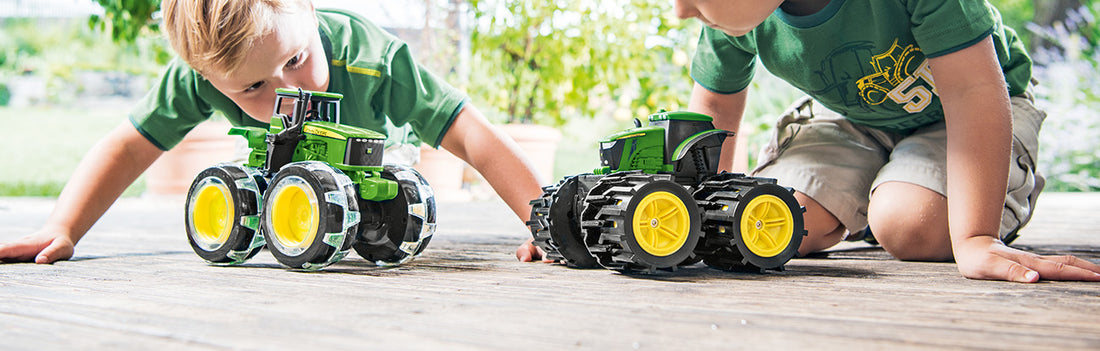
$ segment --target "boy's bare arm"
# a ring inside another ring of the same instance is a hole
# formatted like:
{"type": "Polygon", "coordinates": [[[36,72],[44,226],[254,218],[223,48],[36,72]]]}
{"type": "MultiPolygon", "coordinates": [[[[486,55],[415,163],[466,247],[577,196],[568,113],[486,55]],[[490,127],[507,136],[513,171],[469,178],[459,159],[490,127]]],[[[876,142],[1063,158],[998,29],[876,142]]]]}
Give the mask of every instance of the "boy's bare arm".
{"type": "Polygon", "coordinates": [[[15,242],[0,244],[0,261],[9,262],[33,261],[39,263],[49,263],[70,258],[73,253],[73,247],[121,194],[162,152],[140,134],[127,120],[122,123],[93,146],[81,161],[61,193],[51,214],[40,230],[15,242]]]}
{"type": "Polygon", "coordinates": [[[1012,132],[1010,103],[1004,78],[998,63],[991,39],[987,38],[981,42],[951,54],[929,59],[929,63],[945,112],[948,137],[947,153],[949,226],[953,252],[960,272],[968,278],[1034,282],[1040,279],[1100,281],[1100,266],[1072,256],[1041,256],[1008,247],[998,239],[999,226],[1007,185],[1009,159],[1011,152],[1012,132]]]}
{"type": "MultiPolygon", "coordinates": [[[[712,116],[716,128],[722,129],[738,133],[746,104],[747,96],[747,89],[731,94],[721,94],[713,92],[696,83],[693,89],[688,109],[689,111],[712,116]]],[[[733,154],[735,156],[736,138],[727,138],[723,146],[722,155],[727,155],[720,160],[719,170],[733,171],[733,154]]]]}
{"type": "Polygon", "coordinates": [[[515,142],[492,126],[480,112],[472,104],[466,104],[444,136],[441,145],[445,149],[464,160],[480,173],[523,223],[529,219],[531,208],[529,202],[541,195],[541,188],[533,167],[515,142]]]}

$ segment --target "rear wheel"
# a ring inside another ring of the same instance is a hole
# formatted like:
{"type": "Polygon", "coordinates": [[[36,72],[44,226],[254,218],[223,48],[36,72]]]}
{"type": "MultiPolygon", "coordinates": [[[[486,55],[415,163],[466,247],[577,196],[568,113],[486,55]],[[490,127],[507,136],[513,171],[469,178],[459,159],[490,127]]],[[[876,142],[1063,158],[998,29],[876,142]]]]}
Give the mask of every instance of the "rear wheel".
{"type": "Polygon", "coordinates": [[[559,184],[545,187],[541,197],[531,202],[532,206],[531,219],[528,223],[533,237],[533,243],[544,251],[547,259],[563,262],[569,266],[579,268],[599,268],[599,264],[589,251],[584,241],[583,233],[580,226],[580,207],[588,189],[582,187],[578,177],[591,177],[591,175],[579,175],[563,179],[559,184]]]}
{"type": "Polygon", "coordinates": [[[591,191],[586,199],[587,205],[582,216],[588,235],[589,249],[597,258],[600,264],[609,269],[654,271],[655,269],[675,267],[690,260],[700,237],[700,211],[695,201],[684,187],[672,181],[670,175],[653,175],[631,172],[606,177],[591,191]]]}
{"type": "Polygon", "coordinates": [[[342,259],[350,249],[360,218],[355,187],[349,178],[340,171],[324,163],[308,161],[288,164],[281,169],[275,177],[265,195],[261,222],[272,254],[281,263],[289,267],[310,270],[320,269],[342,259]]]}
{"type": "Polygon", "coordinates": [[[185,204],[185,223],[189,241],[195,253],[211,264],[226,265],[236,265],[244,262],[255,255],[264,245],[264,238],[258,231],[259,218],[258,213],[264,180],[258,171],[252,168],[229,163],[223,163],[206,169],[198,174],[190,187],[185,204]]]}
{"type": "Polygon", "coordinates": [[[394,199],[363,205],[364,211],[371,208],[381,212],[376,224],[364,224],[353,247],[360,256],[381,266],[390,266],[403,264],[418,256],[428,245],[437,227],[436,220],[437,209],[433,190],[424,178],[412,168],[395,165],[385,165],[382,174],[382,178],[396,181],[400,187],[394,199]]]}

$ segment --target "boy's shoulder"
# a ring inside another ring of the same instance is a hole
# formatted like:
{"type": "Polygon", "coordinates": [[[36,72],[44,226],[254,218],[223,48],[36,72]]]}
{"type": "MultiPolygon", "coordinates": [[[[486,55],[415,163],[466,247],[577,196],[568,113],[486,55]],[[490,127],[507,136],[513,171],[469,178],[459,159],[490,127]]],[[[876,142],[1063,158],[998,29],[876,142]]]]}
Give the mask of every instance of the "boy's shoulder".
{"type": "Polygon", "coordinates": [[[360,60],[375,61],[382,58],[389,57],[394,49],[406,44],[374,22],[360,14],[350,11],[338,9],[317,9],[319,29],[331,47],[332,59],[352,62],[360,60]]]}
{"type": "Polygon", "coordinates": [[[395,36],[391,34],[374,22],[358,13],[340,9],[329,9],[316,9],[319,25],[327,34],[337,36],[346,35],[367,36],[364,39],[392,41],[399,41],[395,36]]]}

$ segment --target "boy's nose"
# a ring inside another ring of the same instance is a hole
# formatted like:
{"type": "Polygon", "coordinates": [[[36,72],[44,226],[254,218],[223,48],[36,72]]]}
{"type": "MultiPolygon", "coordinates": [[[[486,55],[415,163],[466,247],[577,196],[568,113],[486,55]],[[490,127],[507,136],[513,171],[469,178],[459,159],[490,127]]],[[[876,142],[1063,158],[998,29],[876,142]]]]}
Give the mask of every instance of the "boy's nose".
{"type": "Polygon", "coordinates": [[[294,82],[290,81],[286,79],[275,78],[273,82],[271,83],[277,88],[297,89],[298,85],[294,82]]]}
{"type": "Polygon", "coordinates": [[[685,0],[676,0],[674,3],[674,12],[678,18],[683,19],[693,18],[698,16],[699,14],[696,8],[690,4],[685,0]]]}

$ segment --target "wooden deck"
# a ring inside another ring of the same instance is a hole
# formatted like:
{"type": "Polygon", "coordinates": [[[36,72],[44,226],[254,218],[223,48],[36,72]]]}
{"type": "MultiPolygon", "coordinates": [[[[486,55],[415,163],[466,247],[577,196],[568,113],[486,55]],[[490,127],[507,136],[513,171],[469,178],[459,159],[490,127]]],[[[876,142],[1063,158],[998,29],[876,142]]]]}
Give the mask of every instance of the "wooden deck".
{"type": "MultiPolygon", "coordinates": [[[[758,274],[721,272],[701,266],[647,276],[624,275],[605,270],[577,270],[555,265],[516,262],[511,252],[529,235],[499,202],[442,203],[439,231],[424,255],[406,266],[384,270],[353,256],[320,272],[306,273],[282,269],[266,251],[242,267],[208,267],[191,251],[182,228],[182,206],[178,201],[127,199],[115,205],[78,247],[75,259],[51,265],[0,264],[0,349],[28,350],[55,349],[452,349],[680,349],[892,349],[1100,350],[1100,284],[1071,282],[1014,283],[967,280],[958,274],[953,264],[901,262],[866,244],[847,244],[823,257],[792,260],[786,271],[758,274]]],[[[1042,253],[1069,253],[1100,262],[1100,194],[1043,194],[1038,213],[1016,245],[1042,253]]],[[[0,241],[14,240],[41,225],[53,204],[50,200],[0,197],[0,241]]]]}

